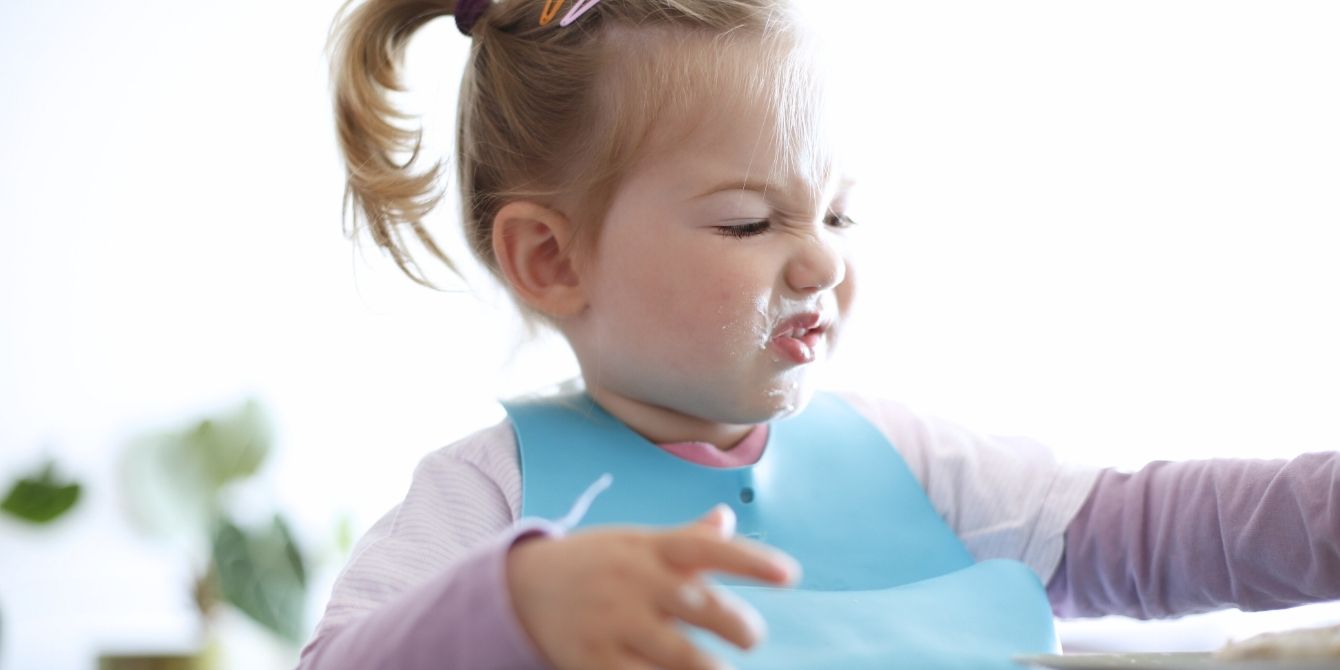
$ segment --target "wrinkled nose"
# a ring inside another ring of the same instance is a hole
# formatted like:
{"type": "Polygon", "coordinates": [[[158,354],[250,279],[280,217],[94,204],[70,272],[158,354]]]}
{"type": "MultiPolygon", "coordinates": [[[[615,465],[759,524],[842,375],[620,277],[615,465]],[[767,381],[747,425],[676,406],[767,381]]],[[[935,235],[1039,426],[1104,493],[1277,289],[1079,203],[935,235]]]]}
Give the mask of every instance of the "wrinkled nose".
{"type": "Polygon", "coordinates": [[[846,265],[842,252],[832,235],[821,232],[804,239],[801,246],[789,263],[786,270],[786,281],[793,290],[802,293],[818,292],[830,289],[840,284],[845,277],[846,265]]]}

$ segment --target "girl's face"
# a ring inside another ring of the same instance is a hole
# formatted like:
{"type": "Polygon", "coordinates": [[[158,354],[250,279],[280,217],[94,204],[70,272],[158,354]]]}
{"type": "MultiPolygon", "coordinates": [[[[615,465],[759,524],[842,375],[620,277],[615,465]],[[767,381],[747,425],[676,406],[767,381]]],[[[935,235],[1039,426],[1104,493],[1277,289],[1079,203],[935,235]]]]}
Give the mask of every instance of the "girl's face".
{"type": "Polygon", "coordinates": [[[782,147],[769,140],[772,115],[766,109],[746,110],[697,125],[689,135],[661,142],[653,154],[630,173],[615,194],[593,252],[581,270],[590,306],[565,329],[580,361],[588,390],[603,406],[649,438],[658,441],[701,440],[728,447],[754,424],[801,410],[812,395],[811,371],[828,357],[850,303],[854,283],[846,249],[845,186],[833,177],[817,185],[800,173],[768,179],[770,165],[786,165],[782,147]]]}

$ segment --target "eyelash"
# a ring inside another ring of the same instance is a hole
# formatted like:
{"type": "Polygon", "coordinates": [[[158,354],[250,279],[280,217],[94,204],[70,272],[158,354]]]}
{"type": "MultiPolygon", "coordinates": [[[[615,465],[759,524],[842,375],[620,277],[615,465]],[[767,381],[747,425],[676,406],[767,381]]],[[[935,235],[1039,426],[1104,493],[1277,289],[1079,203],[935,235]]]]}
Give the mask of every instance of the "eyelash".
{"type": "Polygon", "coordinates": [[[725,236],[740,239],[755,236],[767,231],[771,225],[770,220],[761,220],[738,225],[726,226],[718,226],[717,229],[719,233],[725,236]]]}
{"type": "MultiPolygon", "coordinates": [[[[717,226],[719,233],[725,236],[740,239],[759,235],[771,228],[771,221],[765,219],[732,226],[717,226]]],[[[824,220],[827,225],[836,229],[845,229],[853,226],[857,223],[849,215],[832,213],[824,220]]]]}
{"type": "Polygon", "coordinates": [[[843,229],[853,227],[857,222],[847,214],[830,213],[829,217],[824,221],[833,228],[843,229]]]}

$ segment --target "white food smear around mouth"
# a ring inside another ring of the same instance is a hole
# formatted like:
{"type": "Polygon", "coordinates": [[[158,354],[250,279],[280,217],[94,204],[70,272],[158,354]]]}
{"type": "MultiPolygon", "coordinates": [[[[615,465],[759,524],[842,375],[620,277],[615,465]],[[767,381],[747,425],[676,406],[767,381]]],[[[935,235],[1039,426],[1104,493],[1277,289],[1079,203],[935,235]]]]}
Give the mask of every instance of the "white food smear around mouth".
{"type": "Polygon", "coordinates": [[[737,317],[733,318],[727,318],[726,316],[730,310],[725,304],[718,307],[717,311],[721,317],[721,336],[726,343],[730,343],[729,351],[732,358],[738,358],[744,353],[733,344],[741,334],[747,331],[747,327],[742,323],[742,319],[737,317]]]}
{"type": "Polygon", "coordinates": [[[798,409],[796,404],[799,386],[796,380],[792,379],[783,382],[781,386],[768,390],[767,397],[774,403],[773,408],[781,417],[792,414],[798,409]]]}
{"type": "Polygon", "coordinates": [[[716,311],[722,316],[721,335],[730,345],[732,359],[747,355],[752,342],[760,342],[759,350],[766,350],[770,342],[771,329],[769,325],[771,321],[767,308],[768,299],[763,296],[747,298],[750,307],[748,311],[742,311],[730,318],[725,315],[732,310],[730,305],[720,305],[716,311]]]}
{"type": "Polygon", "coordinates": [[[753,309],[755,313],[761,317],[756,328],[756,335],[760,343],[759,349],[764,350],[768,349],[771,339],[771,334],[773,329],[771,325],[776,319],[769,314],[767,298],[760,296],[753,299],[753,309]]]}

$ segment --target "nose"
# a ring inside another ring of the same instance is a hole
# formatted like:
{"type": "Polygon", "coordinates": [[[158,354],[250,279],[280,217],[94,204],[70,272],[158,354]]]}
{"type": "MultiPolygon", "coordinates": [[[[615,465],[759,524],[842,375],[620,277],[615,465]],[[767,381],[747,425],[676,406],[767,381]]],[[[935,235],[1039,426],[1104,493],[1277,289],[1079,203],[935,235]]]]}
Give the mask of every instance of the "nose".
{"type": "Polygon", "coordinates": [[[834,235],[826,231],[820,230],[802,239],[801,246],[790,260],[786,268],[786,280],[791,289],[801,293],[819,292],[833,288],[840,284],[845,277],[846,267],[845,259],[834,235]]]}

